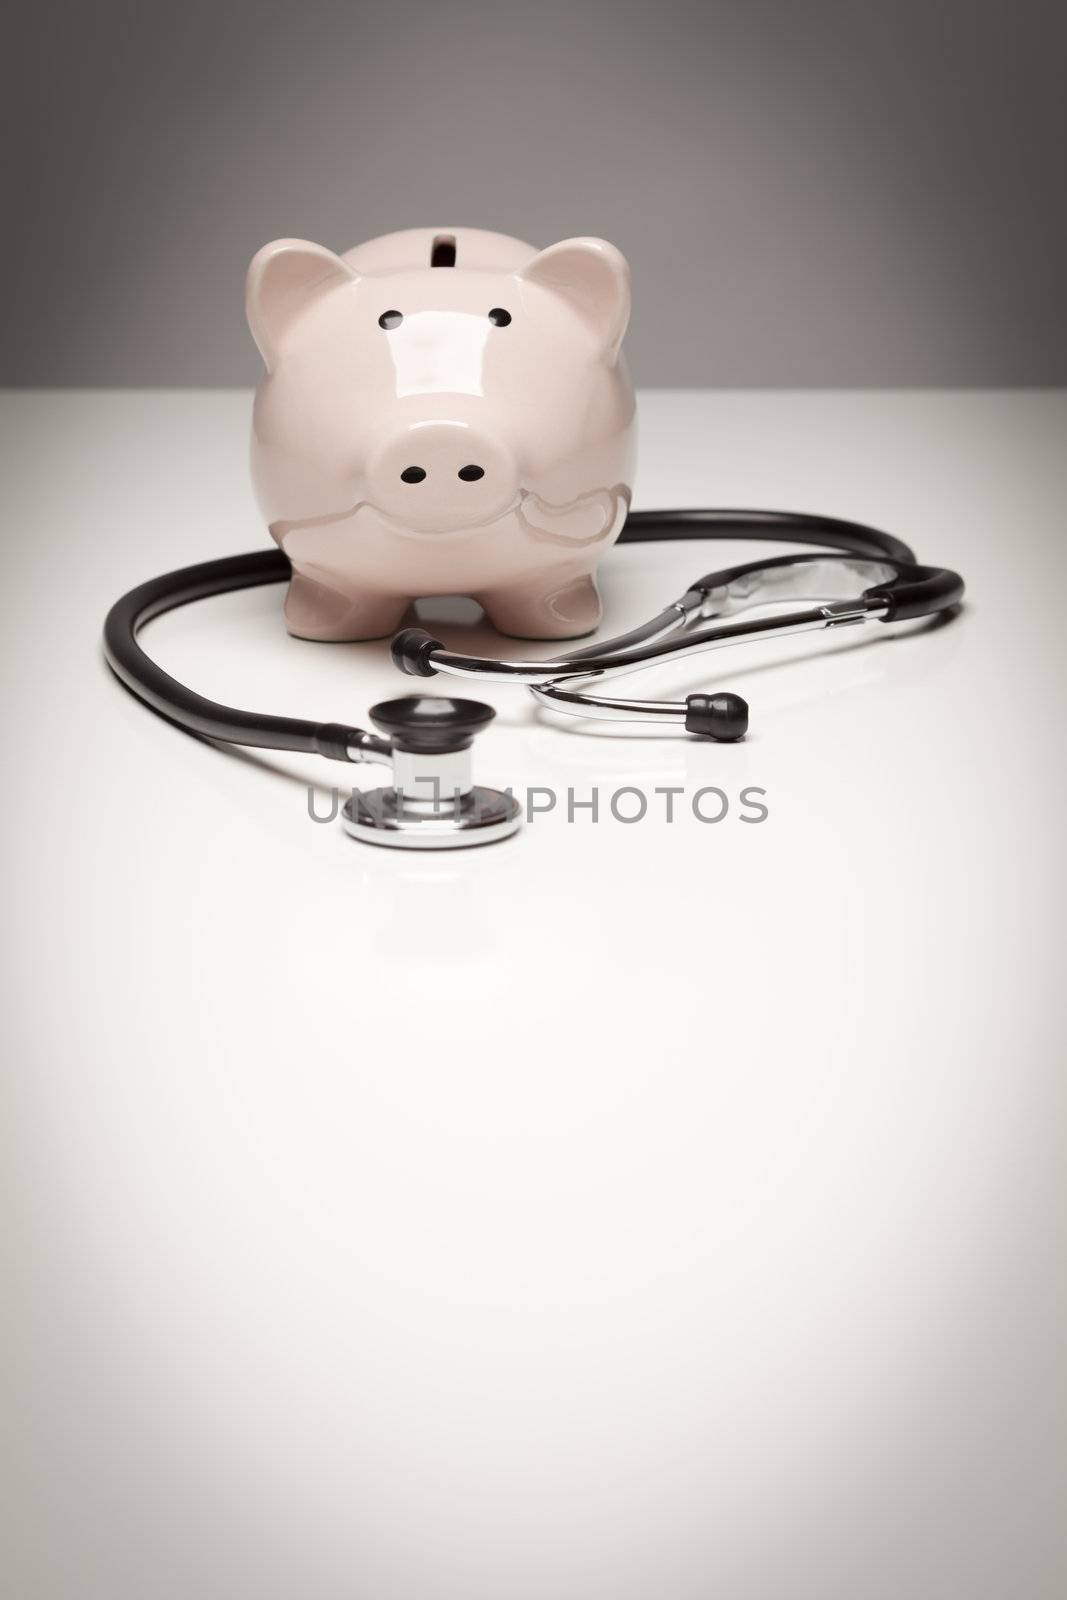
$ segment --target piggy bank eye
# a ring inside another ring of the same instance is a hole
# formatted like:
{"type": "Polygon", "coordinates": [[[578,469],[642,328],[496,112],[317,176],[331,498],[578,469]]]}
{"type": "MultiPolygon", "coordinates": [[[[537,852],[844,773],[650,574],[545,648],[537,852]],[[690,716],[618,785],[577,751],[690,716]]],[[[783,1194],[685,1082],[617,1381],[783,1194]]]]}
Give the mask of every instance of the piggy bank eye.
{"type": "Polygon", "coordinates": [[[378,320],[380,325],[383,329],[390,330],[399,326],[403,320],[403,315],[398,310],[390,309],[382,313],[378,320]]]}
{"type": "Polygon", "coordinates": [[[511,315],[505,308],[497,307],[490,310],[488,314],[490,321],[499,327],[504,327],[510,324],[512,320],[511,315]]]}

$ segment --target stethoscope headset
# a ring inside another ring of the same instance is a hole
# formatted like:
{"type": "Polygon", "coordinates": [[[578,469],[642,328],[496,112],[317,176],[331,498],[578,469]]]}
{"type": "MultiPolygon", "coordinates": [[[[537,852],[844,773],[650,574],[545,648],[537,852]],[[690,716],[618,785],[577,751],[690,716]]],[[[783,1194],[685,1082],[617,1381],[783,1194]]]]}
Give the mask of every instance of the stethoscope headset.
{"type": "MultiPolygon", "coordinates": [[[[748,731],[748,705],[731,693],[692,694],[681,702],[617,698],[597,692],[600,681],[727,645],[803,632],[949,615],[963,598],[964,580],[952,570],[918,564],[910,547],[892,535],[849,520],[793,513],[736,510],[631,511],[618,543],[698,539],[747,539],[823,546],[822,550],[743,563],[705,575],[646,622],[619,636],[543,660],[495,659],[457,654],[419,627],[403,629],[391,642],[392,659],[400,670],[415,677],[449,676],[524,684],[544,707],[570,715],[674,726],[688,734],[719,741],[737,741],[748,731]],[[764,617],[724,620],[767,605],[776,608],[764,617]],[[806,602],[801,609],[780,611],[789,601],[806,602]]],[[[137,637],[143,625],[171,608],[211,596],[288,580],[291,566],[282,550],[263,550],[182,568],[142,583],[115,602],[105,621],[104,643],[107,662],[122,682],[149,707],[190,733],[224,743],[314,754],[345,763],[382,763],[392,768],[392,785],[365,794],[355,789],[341,816],[348,833],[369,842],[423,848],[474,845],[506,837],[521,824],[521,808],[511,793],[473,785],[470,766],[470,744],[496,713],[481,702],[420,694],[380,703],[369,710],[377,735],[355,727],[239,710],[208,700],[164,672],[143,650],[137,637]]]]}

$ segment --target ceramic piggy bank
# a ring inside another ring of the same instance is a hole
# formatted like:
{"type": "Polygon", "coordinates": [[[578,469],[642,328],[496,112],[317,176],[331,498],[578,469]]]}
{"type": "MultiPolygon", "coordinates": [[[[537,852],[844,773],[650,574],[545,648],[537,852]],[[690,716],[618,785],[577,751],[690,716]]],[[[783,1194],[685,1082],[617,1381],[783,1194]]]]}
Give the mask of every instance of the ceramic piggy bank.
{"type": "Polygon", "coordinates": [[[360,640],[393,633],[413,599],[441,594],[473,596],[502,633],[533,638],[571,638],[591,631],[601,618],[594,570],[620,530],[629,504],[634,440],[634,395],[620,348],[630,313],[629,269],[617,248],[597,238],[573,238],[540,251],[512,237],[460,228],[407,230],[373,240],[340,256],[310,242],[281,239],[262,248],[250,266],[247,289],[248,321],[267,368],[257,392],[253,428],[253,474],[258,499],[271,533],[292,563],[285,613],[290,632],[313,640],[360,640]]]}

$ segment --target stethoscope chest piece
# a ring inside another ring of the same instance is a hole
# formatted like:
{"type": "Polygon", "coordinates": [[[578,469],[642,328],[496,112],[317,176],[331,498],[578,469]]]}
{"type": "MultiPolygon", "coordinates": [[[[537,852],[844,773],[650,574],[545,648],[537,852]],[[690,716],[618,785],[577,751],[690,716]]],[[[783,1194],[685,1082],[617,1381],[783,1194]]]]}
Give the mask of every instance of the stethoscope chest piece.
{"type": "Polygon", "coordinates": [[[511,793],[473,784],[471,774],[471,748],[474,738],[496,714],[491,708],[479,702],[434,696],[412,696],[381,703],[371,709],[370,718],[389,740],[368,742],[363,759],[392,761],[393,785],[368,791],[355,789],[342,809],[341,820],[346,833],[362,842],[407,849],[461,848],[496,842],[518,831],[522,821],[521,807],[511,793]]]}

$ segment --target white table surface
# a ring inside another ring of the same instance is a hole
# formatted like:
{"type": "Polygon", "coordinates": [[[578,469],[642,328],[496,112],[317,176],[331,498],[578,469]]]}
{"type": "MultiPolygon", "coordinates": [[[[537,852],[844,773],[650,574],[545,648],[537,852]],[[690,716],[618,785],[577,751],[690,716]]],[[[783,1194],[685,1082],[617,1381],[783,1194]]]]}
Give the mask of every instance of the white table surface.
{"type": "MultiPolygon", "coordinates": [[[[818,510],[884,525],[969,579],[967,611],[951,626],[906,639],[876,627],[707,657],[643,681],[657,694],[715,683],[751,700],[753,735],[736,748],[542,719],[521,690],[474,689],[500,712],[475,749],[480,781],[577,790],[684,786],[680,821],[541,818],[513,841],[480,851],[414,856],[362,847],[307,817],[305,789],[361,774],[310,759],[230,755],[177,733],[117,687],[98,651],[104,610],[129,585],[181,564],[265,545],[246,477],[246,393],[11,394],[3,399],[7,1178],[10,1421],[5,1592],[22,1600],[796,1600],[1060,1600],[1067,1578],[1063,1531],[1063,691],[1067,403],[1056,393],[656,393],[644,397],[637,505],[743,505],[818,510]],[[699,824],[684,807],[700,786],[766,789],[767,822],[699,824]]],[[[287,638],[276,587],[193,606],[153,623],[144,641],[164,666],[211,696],[264,709],[360,723],[374,699],[410,691],[380,645],[317,646],[287,638]]],[[[710,567],[754,553],[737,544],[619,549],[603,569],[609,627],[627,626],[710,567]]],[[[438,625],[452,639],[499,645],[469,609],[438,625]]]]}

